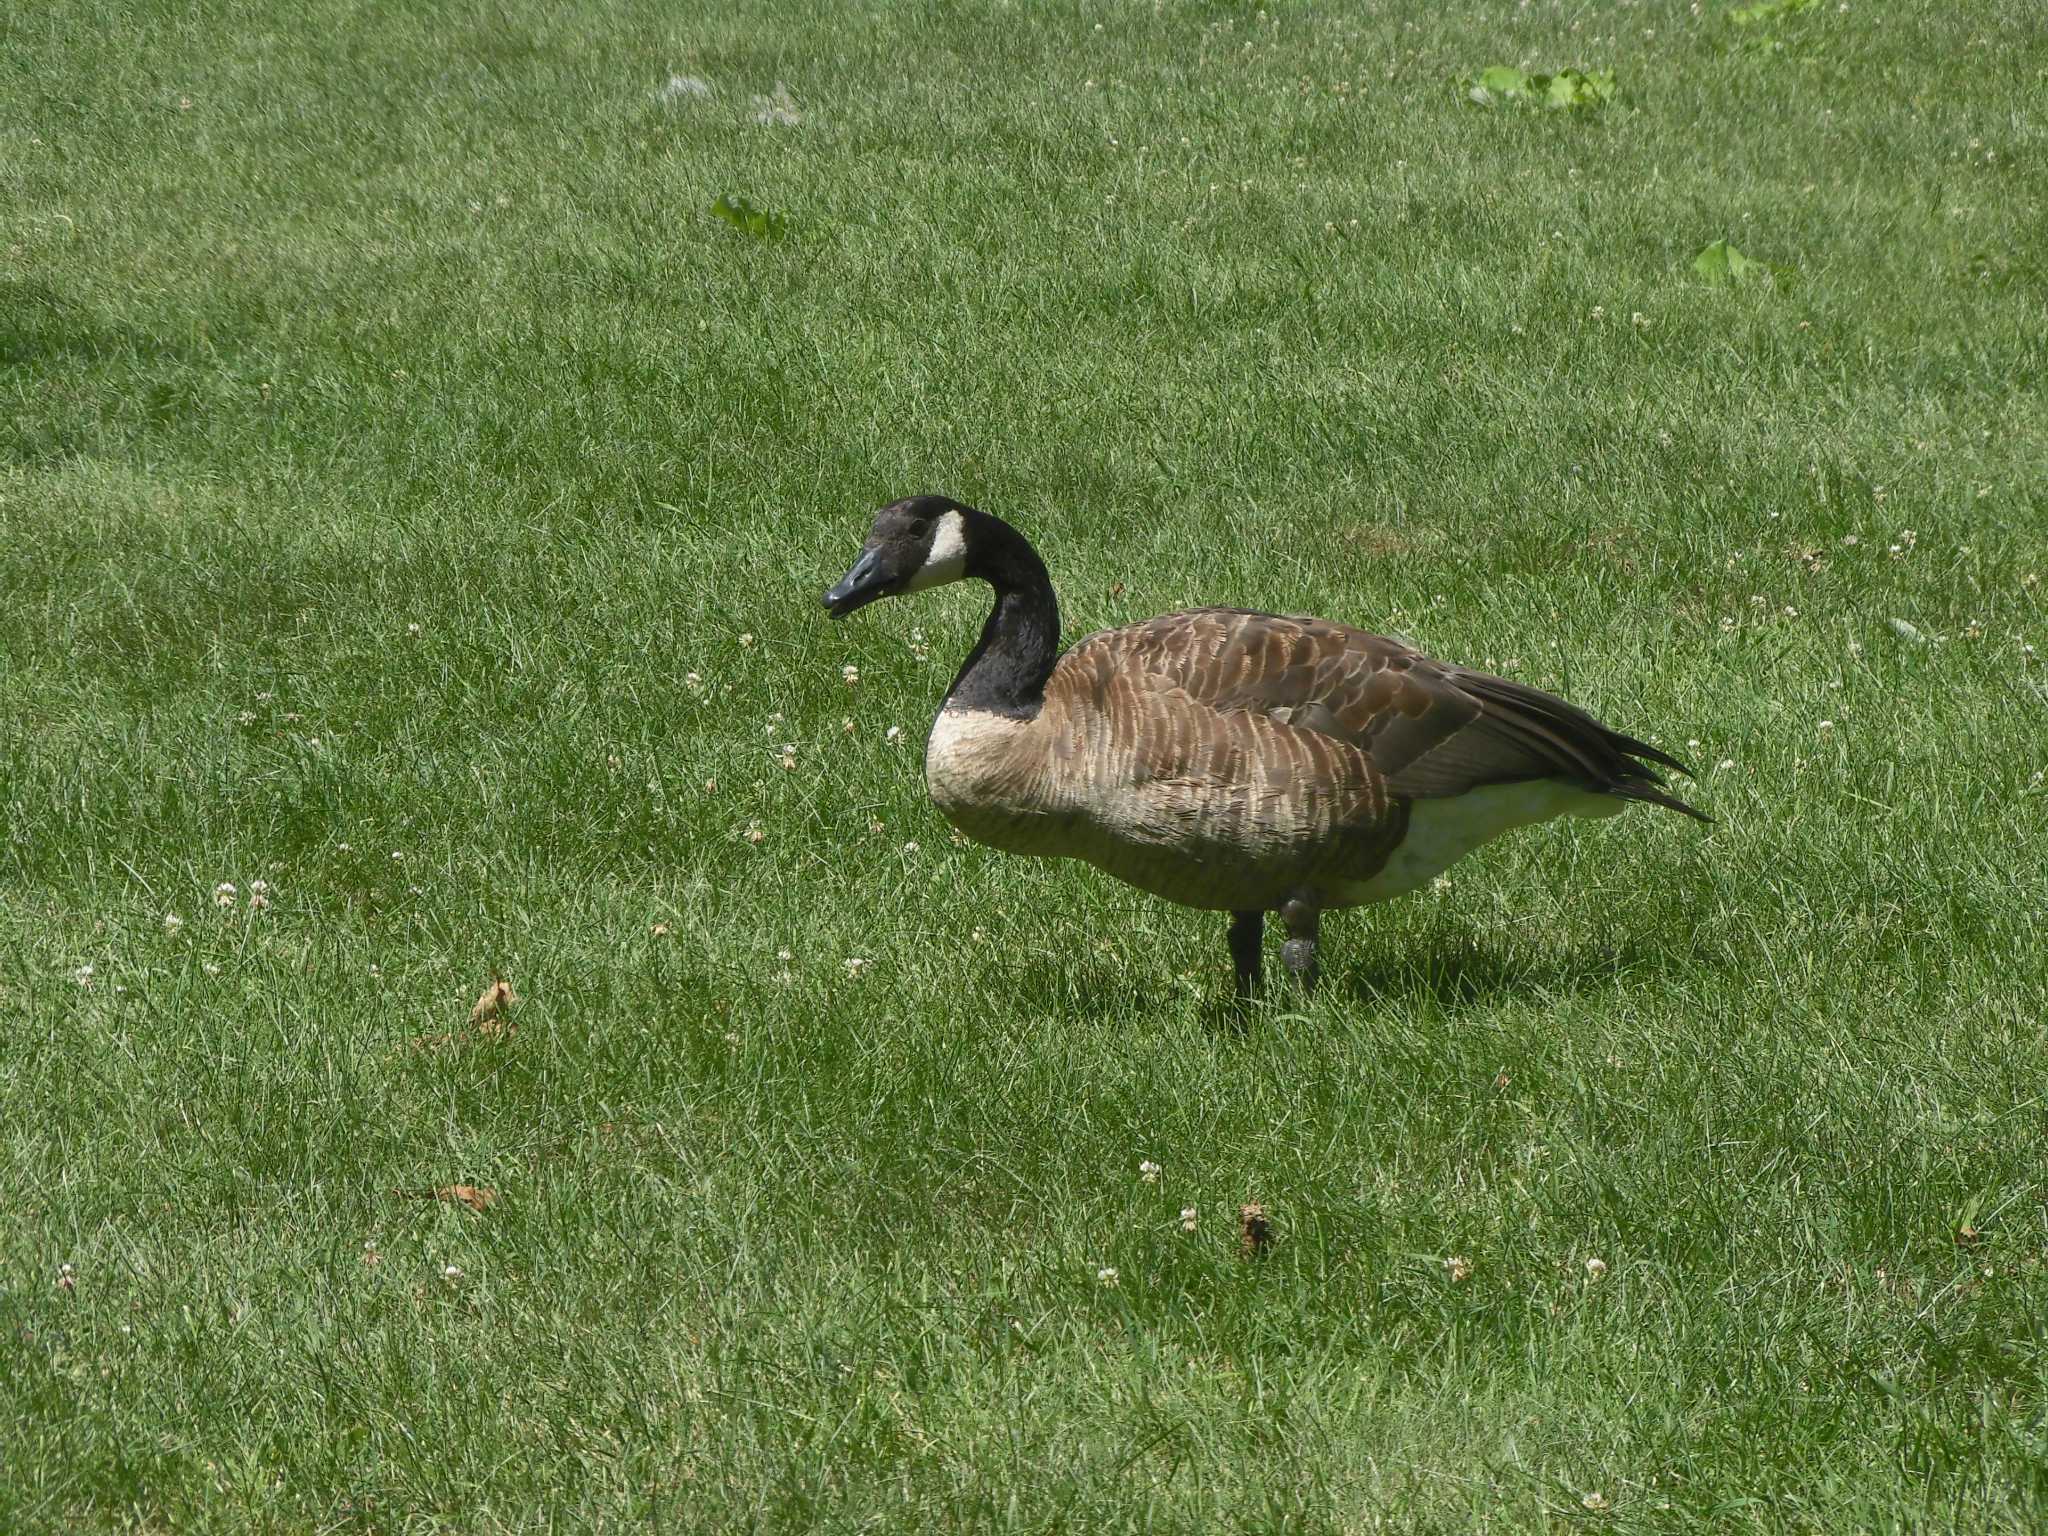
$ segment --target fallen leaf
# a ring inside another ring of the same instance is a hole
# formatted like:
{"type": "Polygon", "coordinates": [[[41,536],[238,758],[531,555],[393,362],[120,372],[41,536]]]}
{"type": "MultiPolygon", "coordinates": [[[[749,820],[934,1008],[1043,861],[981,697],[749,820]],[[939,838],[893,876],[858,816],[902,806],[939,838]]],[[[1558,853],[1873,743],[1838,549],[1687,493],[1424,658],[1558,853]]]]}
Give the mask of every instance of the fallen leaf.
{"type": "Polygon", "coordinates": [[[1243,1205],[1240,1210],[1240,1235],[1242,1255],[1247,1258],[1261,1257],[1270,1247],[1272,1235],[1269,1213],[1262,1204],[1255,1202],[1243,1205]]]}
{"type": "Polygon", "coordinates": [[[469,1016],[470,1025],[486,1036],[497,1037],[509,1034],[511,1027],[509,1012],[520,1000],[507,980],[496,978],[478,999],[469,1016]]]}
{"type": "Polygon", "coordinates": [[[497,1200],[497,1192],[492,1188],[463,1183],[444,1186],[429,1190],[413,1190],[393,1189],[391,1193],[406,1198],[464,1205],[471,1210],[480,1213],[497,1200]]]}

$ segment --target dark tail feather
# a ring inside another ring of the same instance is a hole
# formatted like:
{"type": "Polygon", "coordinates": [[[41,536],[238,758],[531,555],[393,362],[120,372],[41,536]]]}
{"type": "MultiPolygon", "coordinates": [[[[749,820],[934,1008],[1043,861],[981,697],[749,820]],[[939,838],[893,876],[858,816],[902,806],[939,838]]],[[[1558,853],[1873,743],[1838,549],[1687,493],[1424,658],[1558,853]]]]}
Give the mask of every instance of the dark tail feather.
{"type": "Polygon", "coordinates": [[[1689,766],[1657,747],[1606,727],[1589,714],[1561,698],[1525,684],[1460,668],[1455,677],[1464,690],[1482,701],[1497,732],[1549,766],[1547,775],[1578,779],[1597,791],[1665,807],[1711,825],[1713,819],[1664,790],[1662,777],[1649,764],[1653,762],[1693,778],[1689,766]]]}
{"type": "Polygon", "coordinates": [[[1649,760],[1670,768],[1691,778],[1696,776],[1689,766],[1674,757],[1651,745],[1621,733],[1608,730],[1607,734],[1610,744],[1621,752],[1630,756],[1649,760]]]}
{"type": "Polygon", "coordinates": [[[1636,800],[1664,807],[1681,813],[1710,825],[1714,823],[1714,818],[1684,802],[1659,787],[1658,782],[1646,774],[1644,778],[1623,780],[1603,787],[1606,792],[1621,798],[1636,800]]]}
{"type": "Polygon", "coordinates": [[[1711,825],[1714,819],[1664,790],[1662,777],[1650,769],[1627,759],[1646,759],[1667,766],[1689,777],[1696,777],[1688,765],[1656,748],[1626,735],[1604,728],[1610,745],[1623,757],[1625,768],[1614,783],[1604,786],[1608,793],[1665,807],[1711,825]]]}

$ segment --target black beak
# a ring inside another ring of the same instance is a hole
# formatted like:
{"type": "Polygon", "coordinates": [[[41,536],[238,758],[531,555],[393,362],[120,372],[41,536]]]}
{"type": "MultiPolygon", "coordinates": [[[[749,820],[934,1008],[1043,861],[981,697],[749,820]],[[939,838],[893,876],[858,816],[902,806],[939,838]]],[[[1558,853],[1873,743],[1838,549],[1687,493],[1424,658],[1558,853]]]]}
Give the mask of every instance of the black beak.
{"type": "Polygon", "coordinates": [[[880,568],[879,550],[867,548],[843,578],[823,595],[823,603],[832,618],[843,618],[885,595],[890,580],[880,568]]]}

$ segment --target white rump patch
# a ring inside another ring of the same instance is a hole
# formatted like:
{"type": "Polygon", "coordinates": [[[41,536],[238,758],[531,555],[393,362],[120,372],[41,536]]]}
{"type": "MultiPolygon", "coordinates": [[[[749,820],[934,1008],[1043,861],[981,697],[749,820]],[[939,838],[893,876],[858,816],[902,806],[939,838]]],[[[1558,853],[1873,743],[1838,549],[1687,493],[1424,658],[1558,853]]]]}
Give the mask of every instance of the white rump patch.
{"type": "Polygon", "coordinates": [[[905,584],[903,591],[919,591],[961,579],[965,575],[966,537],[964,520],[958,511],[949,511],[941,517],[934,531],[926,561],[905,584]]]}
{"type": "Polygon", "coordinates": [[[1561,816],[1605,818],[1623,811],[1631,802],[1621,797],[1591,792],[1561,780],[1541,780],[1483,787],[1455,797],[1423,799],[1412,802],[1407,834],[1380,874],[1368,881],[1345,888],[1346,902],[1359,903],[1386,899],[1420,888],[1476,848],[1509,831],[1561,816]]]}

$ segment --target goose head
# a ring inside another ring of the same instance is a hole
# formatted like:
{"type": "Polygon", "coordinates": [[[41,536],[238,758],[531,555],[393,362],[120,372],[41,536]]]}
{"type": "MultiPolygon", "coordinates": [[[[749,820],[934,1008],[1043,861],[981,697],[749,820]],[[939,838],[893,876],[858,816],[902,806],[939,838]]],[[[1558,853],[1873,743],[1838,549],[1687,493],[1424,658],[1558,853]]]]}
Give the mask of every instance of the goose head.
{"type": "Polygon", "coordinates": [[[986,516],[942,495],[922,495],[893,502],[878,512],[857,561],[842,579],[823,594],[823,604],[832,618],[842,618],[883,597],[935,587],[968,576],[974,524],[986,516]]]}

